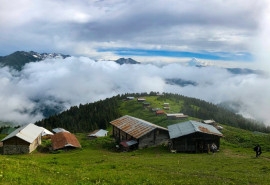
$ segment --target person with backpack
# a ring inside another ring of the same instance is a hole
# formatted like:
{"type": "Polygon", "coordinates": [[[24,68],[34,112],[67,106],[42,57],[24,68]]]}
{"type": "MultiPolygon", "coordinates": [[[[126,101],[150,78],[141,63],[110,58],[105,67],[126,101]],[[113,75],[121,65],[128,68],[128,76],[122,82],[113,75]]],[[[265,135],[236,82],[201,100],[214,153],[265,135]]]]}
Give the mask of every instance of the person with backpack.
{"type": "Polygon", "coordinates": [[[211,150],[213,154],[217,151],[217,147],[215,143],[211,143],[213,144],[211,145],[210,150],[211,150]]]}
{"type": "Polygon", "coordinates": [[[259,144],[255,146],[254,148],[255,154],[256,152],[256,157],[259,157],[261,155],[262,151],[260,145],[259,144]]]}

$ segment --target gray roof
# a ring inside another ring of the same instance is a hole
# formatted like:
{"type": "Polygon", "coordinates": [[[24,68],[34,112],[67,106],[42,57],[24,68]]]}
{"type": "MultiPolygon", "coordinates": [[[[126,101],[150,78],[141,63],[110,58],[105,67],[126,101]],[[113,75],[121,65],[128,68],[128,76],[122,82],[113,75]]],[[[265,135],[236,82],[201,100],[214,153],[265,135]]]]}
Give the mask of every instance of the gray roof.
{"type": "Polygon", "coordinates": [[[96,130],[88,135],[89,137],[93,136],[91,137],[100,137],[107,136],[108,131],[107,130],[99,129],[101,130],[96,130]]]}
{"type": "Polygon", "coordinates": [[[49,135],[55,135],[53,133],[48,130],[44,128],[43,129],[42,136],[49,135]]]}
{"type": "Polygon", "coordinates": [[[29,124],[24,126],[17,129],[11,133],[3,139],[1,140],[4,141],[13,137],[17,137],[29,143],[31,143],[43,132],[44,128],[37,126],[31,123],[29,124]]]}
{"type": "Polygon", "coordinates": [[[216,129],[216,128],[211,125],[205,124],[196,121],[192,121],[190,120],[188,121],[172,125],[169,125],[168,127],[170,138],[171,139],[176,138],[187,135],[192,133],[199,132],[208,134],[215,135],[222,137],[224,135],[216,129]]]}
{"type": "Polygon", "coordinates": [[[51,130],[56,133],[65,132],[70,132],[68,131],[63,128],[55,128],[51,130]]]}

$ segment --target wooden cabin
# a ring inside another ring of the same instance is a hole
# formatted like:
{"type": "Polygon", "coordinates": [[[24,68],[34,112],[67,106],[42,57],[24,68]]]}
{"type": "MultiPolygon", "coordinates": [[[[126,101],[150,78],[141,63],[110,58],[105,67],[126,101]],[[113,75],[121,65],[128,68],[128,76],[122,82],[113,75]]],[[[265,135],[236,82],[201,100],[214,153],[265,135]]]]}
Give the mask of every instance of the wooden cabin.
{"type": "Polygon", "coordinates": [[[171,114],[166,114],[167,118],[167,119],[174,120],[179,119],[183,119],[188,117],[188,115],[184,115],[183,113],[173,113],[171,114]]]}
{"type": "Polygon", "coordinates": [[[41,143],[42,131],[43,133],[44,128],[35,125],[31,123],[29,124],[24,126],[17,129],[11,133],[2,140],[3,144],[3,154],[23,154],[30,153],[36,149],[41,143]]]}
{"type": "Polygon", "coordinates": [[[113,127],[113,135],[118,142],[135,140],[133,141],[136,141],[131,143],[137,143],[137,148],[142,148],[159,145],[167,142],[169,138],[168,130],[167,129],[141,119],[137,118],[127,115],[124,116],[119,118],[110,122],[110,123],[113,127]]]}
{"type": "Polygon", "coordinates": [[[179,152],[209,152],[209,151],[211,144],[215,143],[218,149],[220,145],[220,138],[224,135],[221,133],[213,126],[201,123],[202,122],[193,121],[189,120],[191,121],[188,121],[168,126],[169,133],[170,137],[170,149],[179,152]]]}

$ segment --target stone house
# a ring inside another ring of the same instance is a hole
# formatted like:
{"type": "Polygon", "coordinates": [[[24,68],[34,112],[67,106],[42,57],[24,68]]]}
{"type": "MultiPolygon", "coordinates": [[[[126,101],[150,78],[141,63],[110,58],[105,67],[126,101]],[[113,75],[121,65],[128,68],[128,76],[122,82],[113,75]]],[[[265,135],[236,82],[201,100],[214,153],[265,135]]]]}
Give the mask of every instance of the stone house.
{"type": "Polygon", "coordinates": [[[44,128],[35,125],[31,123],[29,124],[24,126],[17,129],[11,133],[3,139],[2,138],[3,146],[3,154],[21,154],[30,153],[36,149],[41,143],[41,138],[44,128]]]}

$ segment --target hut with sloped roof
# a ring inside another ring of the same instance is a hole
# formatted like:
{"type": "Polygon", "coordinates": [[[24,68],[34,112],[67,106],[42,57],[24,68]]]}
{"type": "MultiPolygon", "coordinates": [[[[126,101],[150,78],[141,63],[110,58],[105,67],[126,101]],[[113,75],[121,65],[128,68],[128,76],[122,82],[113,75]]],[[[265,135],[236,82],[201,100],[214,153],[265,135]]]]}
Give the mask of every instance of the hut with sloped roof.
{"type": "Polygon", "coordinates": [[[31,123],[26,125],[19,128],[18,128],[3,139],[2,138],[3,146],[3,154],[23,154],[30,153],[35,150],[37,146],[41,144],[41,139],[42,131],[45,129],[43,128],[35,125],[31,123]]]}
{"type": "Polygon", "coordinates": [[[81,148],[81,146],[78,140],[75,135],[69,132],[59,132],[51,136],[52,149],[55,150],[64,149],[68,149],[81,148]]]}
{"type": "Polygon", "coordinates": [[[169,125],[168,128],[170,139],[170,149],[174,151],[181,152],[209,152],[210,148],[210,147],[214,142],[218,149],[220,145],[220,138],[223,137],[223,134],[217,130],[214,126],[195,121],[190,120],[188,121],[172,125],[169,125]]]}
{"type": "Polygon", "coordinates": [[[88,138],[92,139],[96,138],[103,137],[107,136],[108,132],[107,130],[101,129],[97,129],[99,130],[94,130],[94,131],[88,134],[88,138]]]}
{"type": "Polygon", "coordinates": [[[119,143],[125,143],[129,144],[129,143],[136,144],[138,148],[142,148],[159,145],[168,141],[169,137],[168,130],[165,128],[146,121],[141,119],[137,118],[127,115],[126,115],[117,119],[110,122],[110,123],[113,127],[113,135],[119,143]],[[127,143],[126,141],[132,141],[134,142],[129,142],[127,143]]]}

